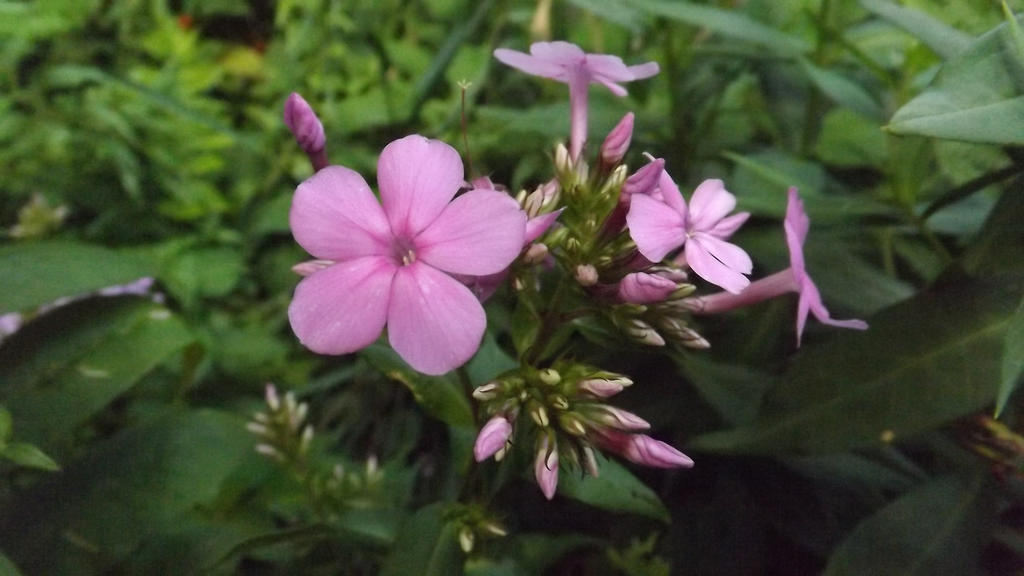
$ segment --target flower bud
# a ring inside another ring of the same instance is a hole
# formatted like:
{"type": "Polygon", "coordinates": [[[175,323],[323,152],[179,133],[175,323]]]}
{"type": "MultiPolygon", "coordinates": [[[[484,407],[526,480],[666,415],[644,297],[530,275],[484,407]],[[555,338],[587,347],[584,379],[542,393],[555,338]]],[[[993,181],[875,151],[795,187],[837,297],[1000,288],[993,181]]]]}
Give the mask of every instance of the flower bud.
{"type": "Polygon", "coordinates": [[[627,274],[618,284],[618,297],[625,302],[642,304],[663,301],[677,289],[676,284],[670,280],[657,275],[640,272],[627,274]]]}
{"type": "Polygon", "coordinates": [[[556,211],[541,215],[527,220],[524,237],[524,243],[532,242],[547,232],[551,227],[560,215],[564,208],[556,211]]]}
{"type": "Polygon", "coordinates": [[[548,368],[543,370],[539,371],[538,376],[541,382],[549,386],[553,386],[557,384],[561,381],[561,376],[558,371],[552,368],[548,368]]]}
{"type": "Polygon", "coordinates": [[[557,487],[559,462],[557,449],[550,437],[546,434],[541,437],[536,454],[534,466],[535,478],[542,492],[549,501],[554,497],[557,487]]]}
{"type": "Polygon", "coordinates": [[[523,262],[528,265],[531,265],[539,263],[545,260],[549,254],[549,249],[545,244],[541,243],[530,244],[523,257],[523,262]]]}
{"type": "Polygon", "coordinates": [[[300,438],[299,450],[301,454],[305,454],[308,450],[313,438],[314,434],[314,430],[311,425],[307,425],[304,429],[300,438]]]}
{"type": "Polygon", "coordinates": [[[599,477],[599,471],[595,453],[592,447],[588,445],[584,445],[582,448],[583,456],[583,467],[589,475],[595,478],[599,477]]]}
{"type": "Polygon", "coordinates": [[[477,462],[481,462],[493,455],[499,450],[505,446],[512,432],[512,424],[502,415],[496,415],[489,420],[483,427],[479,433],[474,446],[474,456],[477,462]]]}
{"type": "Polygon", "coordinates": [[[491,382],[480,386],[475,389],[472,394],[474,398],[479,401],[485,401],[493,399],[497,397],[501,389],[501,384],[497,382],[491,382]]]}
{"type": "Polygon", "coordinates": [[[469,554],[473,549],[475,541],[475,536],[472,530],[468,527],[463,527],[459,533],[459,539],[460,547],[464,553],[469,554]]]}
{"type": "Polygon", "coordinates": [[[580,437],[587,435],[588,430],[584,423],[576,415],[569,413],[564,413],[559,415],[558,421],[560,428],[569,434],[580,437]]]}
{"type": "Polygon", "coordinates": [[[275,386],[272,384],[267,384],[265,391],[265,399],[268,406],[271,410],[275,412],[280,409],[280,399],[275,386]]]}
{"type": "Polygon", "coordinates": [[[507,535],[507,530],[495,521],[487,520],[481,522],[478,527],[482,530],[496,537],[503,537],[507,535]]]}
{"type": "Polygon", "coordinates": [[[628,335],[639,343],[654,346],[665,346],[665,339],[648,323],[638,319],[632,319],[626,329],[627,336],[628,335]]]}
{"type": "Polygon", "coordinates": [[[529,218],[535,218],[540,212],[542,208],[544,199],[542,190],[539,188],[527,195],[522,205],[524,210],[529,218]]]}
{"type": "Polygon", "coordinates": [[[530,410],[530,416],[538,426],[544,428],[550,425],[550,420],[546,409],[543,405],[535,404],[530,410]]]}
{"type": "Polygon", "coordinates": [[[549,398],[549,403],[554,409],[558,410],[563,411],[568,409],[570,405],[568,401],[564,396],[560,395],[554,395],[549,398]]]}
{"type": "Polygon", "coordinates": [[[567,148],[563,143],[559,143],[556,147],[555,152],[555,169],[558,174],[568,174],[573,171],[574,167],[567,148]]]}
{"type": "Polygon", "coordinates": [[[628,377],[606,373],[609,377],[604,377],[596,375],[581,381],[577,384],[579,391],[588,394],[597,398],[608,398],[620,392],[627,386],[631,385],[632,381],[628,377]]]}
{"type": "Polygon", "coordinates": [[[607,136],[601,146],[600,151],[602,162],[609,167],[619,163],[623,158],[628,150],[630,145],[634,127],[634,114],[631,112],[626,114],[607,136]]]}
{"type": "Polygon", "coordinates": [[[595,285],[599,279],[598,273],[595,267],[589,264],[581,264],[576,267],[575,273],[575,277],[577,281],[581,286],[588,287],[595,285]]]}
{"type": "Polygon", "coordinates": [[[316,171],[327,165],[325,150],[326,139],[322,123],[310,106],[298,93],[292,93],[286,100],[283,117],[286,125],[292,133],[296,141],[310,159],[316,171]]]}
{"type": "Polygon", "coordinates": [[[620,198],[620,202],[628,202],[630,197],[634,194],[647,194],[654,190],[657,186],[665,164],[664,160],[659,158],[647,164],[639,169],[633,174],[627,178],[623,184],[620,198]]]}
{"type": "Polygon", "coordinates": [[[646,421],[633,413],[615,407],[604,405],[597,405],[590,408],[587,412],[586,416],[591,420],[597,423],[613,429],[629,431],[646,430],[650,428],[650,424],[646,421]]]}

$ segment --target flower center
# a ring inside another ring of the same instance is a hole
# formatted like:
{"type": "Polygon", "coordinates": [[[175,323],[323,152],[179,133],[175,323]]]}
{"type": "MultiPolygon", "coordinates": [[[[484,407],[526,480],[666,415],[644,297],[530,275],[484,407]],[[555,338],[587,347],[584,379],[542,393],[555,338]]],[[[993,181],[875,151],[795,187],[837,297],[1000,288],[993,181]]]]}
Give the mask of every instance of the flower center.
{"type": "Polygon", "coordinates": [[[399,266],[407,266],[416,261],[415,249],[412,242],[403,238],[395,238],[393,245],[392,252],[394,260],[399,266]]]}

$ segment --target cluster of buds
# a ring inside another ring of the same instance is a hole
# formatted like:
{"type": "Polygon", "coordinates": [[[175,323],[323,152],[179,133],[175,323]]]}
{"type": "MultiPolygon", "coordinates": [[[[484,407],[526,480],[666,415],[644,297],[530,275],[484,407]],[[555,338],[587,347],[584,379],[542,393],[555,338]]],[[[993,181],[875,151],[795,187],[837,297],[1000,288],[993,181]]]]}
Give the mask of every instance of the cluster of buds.
{"type": "Polygon", "coordinates": [[[665,468],[692,467],[693,461],[669,445],[642,434],[651,426],[637,415],[605,403],[632,383],[628,377],[579,364],[561,361],[549,368],[540,370],[524,367],[476,389],[473,394],[490,418],[481,430],[474,446],[474,456],[478,462],[493,456],[500,460],[516,436],[533,438],[535,478],[546,498],[553,498],[557,485],[559,468],[562,463],[593,476],[599,475],[595,449],[609,451],[637,464],[665,468]]]}
{"type": "Polygon", "coordinates": [[[255,447],[257,452],[278,462],[295,465],[304,463],[314,434],[313,426],[305,423],[309,405],[297,401],[293,392],[289,391],[281,398],[273,384],[267,384],[265,394],[265,400],[269,411],[255,413],[245,428],[262,439],[255,447]]]}
{"type": "Polygon", "coordinates": [[[447,524],[454,527],[457,531],[459,544],[464,553],[468,554],[473,551],[478,541],[484,539],[501,538],[507,535],[507,530],[499,521],[489,515],[486,510],[479,506],[462,504],[454,504],[445,511],[444,519],[447,524]]]}

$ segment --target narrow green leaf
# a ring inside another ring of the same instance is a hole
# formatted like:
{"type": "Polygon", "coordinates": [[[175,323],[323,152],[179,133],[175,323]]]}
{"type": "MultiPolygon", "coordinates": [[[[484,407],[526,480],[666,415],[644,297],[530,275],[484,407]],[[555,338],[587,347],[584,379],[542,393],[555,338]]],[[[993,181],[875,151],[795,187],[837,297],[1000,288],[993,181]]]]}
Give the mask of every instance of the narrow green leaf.
{"type": "Polygon", "coordinates": [[[37,444],[49,451],[66,440],[75,429],[133,386],[145,374],[193,340],[182,322],[162,306],[138,299],[118,298],[79,302],[46,315],[26,327],[0,349],[0,365],[5,366],[5,373],[0,380],[0,394],[15,420],[18,439],[37,444]]]}
{"type": "Polygon", "coordinates": [[[996,403],[995,414],[996,418],[1000,415],[1013,392],[1019,384],[1024,373],[1024,299],[1022,299],[1010,322],[1005,338],[1000,387],[996,403]]]}
{"type": "Polygon", "coordinates": [[[992,512],[988,493],[980,477],[971,482],[953,476],[932,481],[911,491],[860,523],[833,553],[824,572],[824,576],[838,576],[871,574],[878,576],[949,576],[979,573],[978,561],[981,547],[987,539],[985,528],[986,519],[992,512]]]}
{"type": "Polygon", "coordinates": [[[695,26],[702,27],[739,41],[753,43],[775,51],[783,55],[795,55],[809,52],[811,48],[804,40],[787,34],[761,23],[738,12],[680,1],[654,0],[634,0],[631,5],[652,14],[662,16],[695,26]]]}
{"type": "Polygon", "coordinates": [[[664,522],[670,522],[670,515],[658,496],[623,466],[614,461],[610,460],[601,463],[598,477],[582,476],[578,473],[562,473],[559,478],[558,493],[597,508],[613,512],[636,514],[664,522]]]}
{"type": "Polygon", "coordinates": [[[881,106],[876,102],[873,96],[858,83],[835,71],[817,67],[802,57],[800,61],[801,68],[813,84],[823,93],[837,103],[865,116],[873,118],[880,118],[882,114],[881,106]]]}
{"type": "Polygon", "coordinates": [[[12,418],[8,410],[4,406],[0,405],[0,446],[2,446],[10,439],[13,428],[12,418]]]}
{"type": "Polygon", "coordinates": [[[0,455],[21,467],[30,468],[47,471],[57,471],[61,469],[57,463],[38,448],[30,444],[21,442],[17,442],[6,445],[0,452],[0,455]]]}
{"type": "Polygon", "coordinates": [[[1003,12],[1010,30],[1017,52],[1019,58],[1024,59],[1024,34],[1015,16],[1005,0],[1003,0],[1002,5],[1003,12]]]}
{"type": "Polygon", "coordinates": [[[1002,345],[1012,309],[1020,297],[1014,286],[991,286],[963,282],[931,291],[889,308],[873,318],[869,331],[837,333],[821,345],[807,347],[781,379],[781,384],[766,395],[763,413],[752,425],[697,437],[692,446],[701,450],[746,453],[815,453],[839,451],[903,437],[932,428],[979,409],[995,399],[1002,359],[1002,345]]]}
{"type": "Polygon", "coordinates": [[[937,54],[947,59],[951,58],[964,51],[971,42],[970,36],[922,12],[901,6],[888,0],[860,0],[860,4],[866,9],[902,28],[928,46],[937,54]]]}
{"type": "Polygon", "coordinates": [[[454,426],[473,426],[472,410],[460,386],[450,378],[429,376],[418,373],[406,364],[395,352],[385,345],[378,343],[365,348],[360,354],[387,377],[404,384],[412,393],[417,402],[429,415],[454,426]]]}
{"type": "Polygon", "coordinates": [[[898,110],[892,119],[888,129],[897,134],[914,134],[933,137],[984,143],[1024,145],[1024,87],[1020,80],[1024,75],[1024,57],[1018,49],[1009,25],[1005,23],[973,42],[968,49],[944,64],[929,87],[922,93],[898,110]]]}
{"type": "Polygon", "coordinates": [[[445,521],[443,503],[436,503],[422,508],[406,521],[401,528],[395,545],[382,570],[382,576],[402,576],[413,574],[428,576],[457,576],[463,573],[464,558],[459,545],[455,526],[445,521]]]}
{"type": "Polygon", "coordinates": [[[155,275],[157,262],[145,260],[135,251],[117,250],[72,241],[54,241],[34,243],[19,243],[0,247],[0,270],[4,270],[4,274],[0,274],[0,312],[18,311],[52,301],[63,296],[73,296],[110,286],[128,283],[143,277],[155,275]]]}

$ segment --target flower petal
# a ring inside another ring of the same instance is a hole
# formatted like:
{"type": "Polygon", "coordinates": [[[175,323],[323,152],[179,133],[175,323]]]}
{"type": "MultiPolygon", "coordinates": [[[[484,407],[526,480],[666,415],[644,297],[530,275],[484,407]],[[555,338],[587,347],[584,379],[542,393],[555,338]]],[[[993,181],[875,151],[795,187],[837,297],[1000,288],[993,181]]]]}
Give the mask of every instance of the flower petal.
{"type": "Polygon", "coordinates": [[[572,43],[564,41],[554,41],[550,42],[537,42],[530,45],[530,54],[539,59],[554,63],[565,65],[573,65],[580,64],[584,59],[586,55],[580,47],[572,43]]]}
{"type": "Polygon", "coordinates": [[[692,237],[686,242],[684,251],[687,263],[694,272],[709,282],[715,284],[732,293],[736,294],[740,292],[750,284],[749,280],[739,272],[727,266],[709,252],[705,246],[705,242],[709,237],[705,236],[700,238],[692,237]]]}
{"type": "Polygon", "coordinates": [[[528,219],[525,226],[524,245],[532,242],[541,236],[550,228],[560,215],[565,208],[563,207],[556,211],[544,214],[528,219]]]}
{"type": "Polygon", "coordinates": [[[505,64],[528,74],[554,79],[564,80],[566,77],[564,67],[557,63],[549,61],[518,51],[500,48],[494,51],[494,56],[500,61],[505,64]]]}
{"type": "Polygon", "coordinates": [[[315,352],[323,354],[344,354],[353,352],[369,345],[381,334],[386,321],[392,281],[396,268],[386,257],[370,256],[342,262],[316,272],[302,280],[298,285],[288,311],[289,318],[293,331],[304,345],[315,352]]]}
{"type": "Polygon", "coordinates": [[[676,282],[660,276],[641,272],[627,274],[620,282],[618,288],[618,295],[621,300],[631,303],[643,304],[663,301],[677,289],[676,282]]]}
{"type": "Polygon", "coordinates": [[[411,135],[388,144],[379,156],[377,176],[383,207],[394,235],[411,239],[436,219],[464,182],[463,164],[456,150],[444,142],[428,139],[419,135],[411,135]]]}
{"type": "Polygon", "coordinates": [[[471,190],[452,201],[443,211],[414,241],[417,257],[434,267],[451,273],[477,275],[495,274],[507,267],[519,254],[523,247],[526,221],[526,216],[516,201],[506,194],[485,190],[471,190]]]}
{"type": "Polygon", "coordinates": [[[697,187],[692,196],[689,204],[690,212],[690,219],[687,224],[689,231],[709,231],[736,206],[736,198],[724,188],[724,183],[718,179],[710,179],[704,181],[697,187]]]}
{"type": "Polygon", "coordinates": [[[396,352],[418,372],[435,375],[442,374],[465,363],[477,350],[484,332],[486,320],[482,306],[469,289],[446,274],[422,262],[416,262],[398,270],[393,283],[388,314],[389,341],[396,352]]]}
{"type": "Polygon", "coordinates": [[[630,234],[642,255],[652,262],[660,262],[668,253],[682,245],[685,240],[684,219],[678,212],[666,204],[644,195],[633,195],[630,201],[630,208],[626,218],[630,234]]]}
{"type": "Polygon", "coordinates": [[[792,230],[795,238],[802,247],[809,230],[809,218],[806,213],[796,187],[790,187],[788,190],[788,198],[786,214],[784,221],[792,230]]]}
{"type": "Polygon", "coordinates": [[[742,212],[724,218],[717,223],[711,230],[707,231],[709,234],[723,240],[725,240],[732,236],[750,217],[750,212],[742,212]]]}
{"type": "Polygon", "coordinates": [[[750,274],[752,271],[752,260],[744,250],[738,246],[705,233],[697,233],[690,238],[691,241],[696,241],[700,243],[702,247],[714,257],[730,268],[744,274],[750,274]]]}
{"type": "Polygon", "coordinates": [[[370,255],[386,254],[390,249],[390,227],[380,205],[363,178],[358,173],[341,166],[329,166],[322,169],[298,186],[294,195],[289,216],[292,232],[297,242],[309,253],[318,259],[337,260],[347,260],[370,255]]]}
{"type": "Polygon", "coordinates": [[[657,188],[661,196],[661,200],[679,213],[686,220],[688,213],[688,207],[677,185],[667,171],[663,171],[659,177],[657,188]]]}

